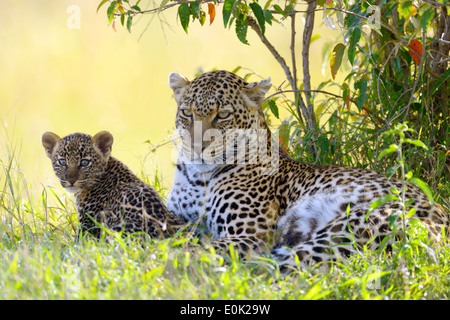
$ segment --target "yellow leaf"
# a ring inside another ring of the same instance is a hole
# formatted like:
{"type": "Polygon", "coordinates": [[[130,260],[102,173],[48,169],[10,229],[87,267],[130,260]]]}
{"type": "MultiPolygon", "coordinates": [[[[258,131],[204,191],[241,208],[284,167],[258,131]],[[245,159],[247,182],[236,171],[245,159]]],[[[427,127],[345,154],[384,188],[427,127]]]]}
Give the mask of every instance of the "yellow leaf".
{"type": "Polygon", "coordinates": [[[342,62],[342,58],[345,50],[345,45],[341,44],[343,43],[338,43],[334,48],[332,54],[331,60],[330,61],[331,73],[333,80],[334,80],[338,70],[339,69],[342,62]]]}

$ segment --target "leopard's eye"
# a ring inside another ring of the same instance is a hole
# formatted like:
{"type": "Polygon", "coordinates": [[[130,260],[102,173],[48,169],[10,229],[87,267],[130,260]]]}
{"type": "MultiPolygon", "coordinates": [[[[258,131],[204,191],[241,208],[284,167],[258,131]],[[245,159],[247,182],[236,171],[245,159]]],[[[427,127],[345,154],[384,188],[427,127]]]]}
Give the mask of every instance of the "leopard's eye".
{"type": "Polygon", "coordinates": [[[80,162],[80,166],[83,167],[84,167],[88,166],[91,162],[90,160],[86,159],[82,159],[80,162]]]}
{"type": "Polygon", "coordinates": [[[187,109],[181,109],[181,111],[182,115],[189,118],[192,117],[193,114],[191,110],[187,109]]]}
{"type": "Polygon", "coordinates": [[[67,162],[66,160],[61,158],[61,159],[58,160],[58,164],[62,166],[64,166],[68,163],[67,162]]]}
{"type": "Polygon", "coordinates": [[[226,111],[222,111],[224,112],[219,112],[216,117],[217,120],[223,120],[228,119],[231,115],[233,113],[226,111]]]}

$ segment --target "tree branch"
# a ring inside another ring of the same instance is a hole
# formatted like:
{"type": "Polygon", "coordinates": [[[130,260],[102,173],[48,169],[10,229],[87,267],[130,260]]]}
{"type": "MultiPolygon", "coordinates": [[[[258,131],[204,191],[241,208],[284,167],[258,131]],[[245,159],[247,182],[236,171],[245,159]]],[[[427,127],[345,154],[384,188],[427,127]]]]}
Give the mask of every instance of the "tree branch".
{"type": "Polygon", "coordinates": [[[304,122],[302,115],[307,116],[307,112],[305,104],[298,91],[297,82],[297,69],[296,62],[295,41],[295,37],[296,33],[295,28],[295,13],[290,15],[291,19],[291,45],[290,47],[292,64],[293,74],[293,86],[291,85],[292,91],[293,89],[295,99],[294,100],[295,107],[301,123],[305,123],[304,122]]]}
{"type": "MultiPolygon", "coordinates": [[[[314,25],[315,11],[317,4],[316,0],[311,0],[313,1],[308,2],[308,6],[307,10],[304,30],[303,35],[302,62],[303,66],[303,82],[305,90],[305,98],[307,107],[305,116],[306,118],[306,127],[308,131],[313,131],[313,138],[316,139],[317,137],[317,130],[316,125],[315,114],[313,106],[311,102],[311,97],[310,93],[311,89],[310,77],[309,64],[309,52],[312,33],[314,25]]],[[[317,149],[316,151],[313,144],[312,150],[316,156],[317,154],[317,149]]]]}
{"type": "MultiPolygon", "coordinates": [[[[268,96],[264,99],[265,101],[270,99],[272,97],[281,94],[289,92],[293,92],[304,93],[306,92],[306,90],[302,90],[296,89],[298,90],[282,90],[275,92],[275,93],[268,96]]],[[[321,90],[309,90],[309,92],[321,93],[325,94],[330,95],[336,98],[343,99],[343,97],[339,95],[327,91],[321,90]]],[[[349,101],[354,102],[354,100],[350,98],[349,101]]]]}

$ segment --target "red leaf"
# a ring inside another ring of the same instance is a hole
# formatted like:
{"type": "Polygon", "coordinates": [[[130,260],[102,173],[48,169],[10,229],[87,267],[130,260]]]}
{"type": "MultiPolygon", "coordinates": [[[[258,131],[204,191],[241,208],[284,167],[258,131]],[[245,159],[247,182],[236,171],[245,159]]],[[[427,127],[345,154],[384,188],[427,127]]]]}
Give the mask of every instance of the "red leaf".
{"type": "Polygon", "coordinates": [[[349,109],[350,95],[351,94],[347,94],[345,101],[345,103],[347,107],[348,111],[349,109]]]}
{"type": "Polygon", "coordinates": [[[112,23],[112,27],[115,32],[117,32],[116,28],[115,27],[115,21],[116,23],[115,19],[112,23]]]}
{"type": "Polygon", "coordinates": [[[284,140],[283,138],[280,134],[279,137],[279,144],[284,152],[286,153],[284,154],[288,154],[287,147],[288,147],[288,143],[285,138],[284,140]]]}
{"type": "Polygon", "coordinates": [[[215,8],[213,3],[208,3],[208,13],[210,16],[210,25],[212,24],[215,18],[216,13],[215,12],[215,8]]]}
{"type": "Polygon", "coordinates": [[[409,49],[409,53],[417,65],[421,64],[420,63],[423,52],[423,50],[422,43],[418,40],[413,40],[410,42],[409,49]]]}

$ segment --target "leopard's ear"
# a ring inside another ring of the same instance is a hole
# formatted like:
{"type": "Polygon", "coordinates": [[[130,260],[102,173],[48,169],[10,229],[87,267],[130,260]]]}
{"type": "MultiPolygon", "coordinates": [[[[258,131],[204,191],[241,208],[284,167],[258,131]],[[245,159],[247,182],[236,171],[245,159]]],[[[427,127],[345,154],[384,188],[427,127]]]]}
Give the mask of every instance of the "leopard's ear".
{"type": "Polygon", "coordinates": [[[110,157],[112,148],[113,140],[113,135],[108,131],[101,131],[95,135],[92,139],[94,147],[107,159],[110,157]]]}
{"type": "Polygon", "coordinates": [[[46,132],[42,134],[41,138],[41,142],[45,150],[47,156],[51,159],[54,151],[56,147],[61,140],[59,136],[54,133],[50,132],[46,132]]]}
{"type": "Polygon", "coordinates": [[[255,103],[259,106],[260,106],[267,92],[271,87],[272,86],[271,79],[270,77],[259,82],[254,82],[250,83],[245,86],[244,86],[243,90],[248,98],[254,103],[255,103]]]}
{"type": "Polygon", "coordinates": [[[169,78],[169,84],[174,93],[174,97],[177,103],[179,102],[186,88],[190,83],[190,82],[187,78],[182,75],[178,73],[170,73],[169,78]]]}

